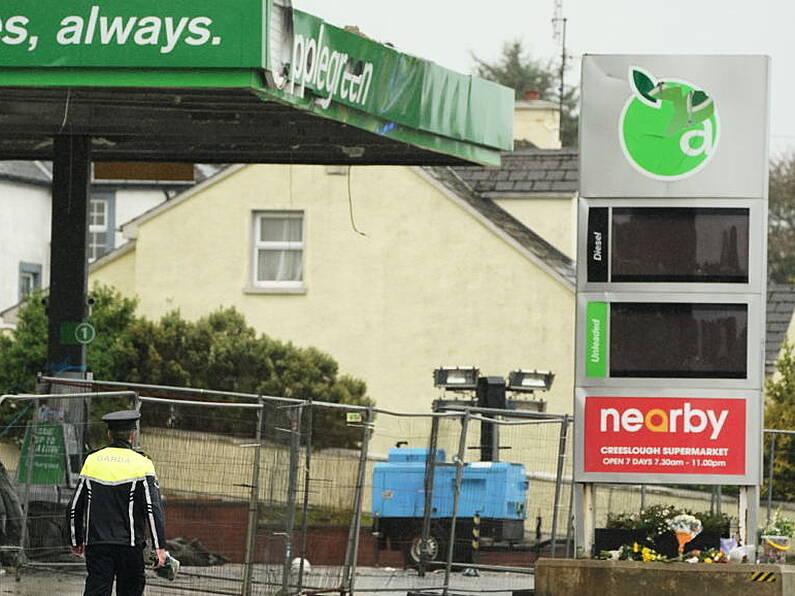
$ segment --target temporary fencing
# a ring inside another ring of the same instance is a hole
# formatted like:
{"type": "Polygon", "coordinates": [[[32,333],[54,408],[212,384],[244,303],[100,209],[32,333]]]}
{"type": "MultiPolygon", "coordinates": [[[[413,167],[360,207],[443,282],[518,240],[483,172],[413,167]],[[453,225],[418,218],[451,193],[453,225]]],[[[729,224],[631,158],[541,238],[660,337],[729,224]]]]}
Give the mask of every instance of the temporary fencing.
{"type": "Polygon", "coordinates": [[[308,400],[119,382],[42,378],[57,394],[13,396],[34,406],[8,431],[20,435],[26,427],[31,435],[15,469],[24,530],[17,544],[29,565],[82,565],[70,556],[58,528],[87,447],[102,447],[105,428],[101,422],[62,426],[74,445],[85,446],[74,454],[67,447],[64,483],[40,484],[42,438],[58,421],[58,400],[85,400],[89,410],[139,408],[141,415],[140,447],[154,462],[164,497],[169,551],[184,564],[175,582],[148,577],[148,594],[297,594],[403,592],[417,585],[446,593],[457,581],[450,575],[464,568],[506,572],[498,585],[516,590],[526,586],[525,575],[538,555],[564,556],[570,549],[570,485],[563,482],[570,462],[571,417],[453,407],[429,413],[410,413],[308,400]],[[407,487],[373,485],[376,465],[387,463],[391,447],[421,448],[419,474],[407,487]],[[375,503],[387,496],[394,501],[410,497],[416,505],[399,524],[398,534],[376,516],[375,503]],[[500,468],[517,473],[514,496],[484,491],[485,471],[500,468]],[[405,582],[379,580],[379,569],[406,567],[418,568],[406,574],[405,582]],[[484,434],[491,438],[491,458],[511,463],[483,462],[484,434]],[[499,524],[494,515],[512,519],[513,523],[499,524]],[[417,576],[426,578],[421,584],[412,583],[417,576]]]}

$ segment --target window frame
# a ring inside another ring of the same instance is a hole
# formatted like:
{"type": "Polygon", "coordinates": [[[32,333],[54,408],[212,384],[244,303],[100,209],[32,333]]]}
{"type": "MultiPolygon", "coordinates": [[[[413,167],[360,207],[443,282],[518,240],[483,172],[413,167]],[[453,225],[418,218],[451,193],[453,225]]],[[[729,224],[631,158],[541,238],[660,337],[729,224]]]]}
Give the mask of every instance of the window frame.
{"type": "Polygon", "coordinates": [[[248,291],[254,293],[301,293],[305,292],[306,270],[306,211],[299,209],[280,209],[276,210],[252,210],[251,230],[252,236],[250,251],[251,262],[248,291]],[[259,253],[263,250],[301,251],[301,280],[259,280],[259,253]],[[263,219],[273,219],[279,220],[286,219],[300,219],[301,225],[301,241],[261,241],[261,223],[263,219]]]}
{"type": "Polygon", "coordinates": [[[42,278],[42,265],[35,263],[19,262],[18,288],[19,300],[20,302],[26,298],[29,294],[41,288],[42,278]],[[31,280],[31,287],[28,293],[23,293],[22,282],[24,277],[29,277],[31,280]]]}
{"type": "Polygon", "coordinates": [[[87,258],[89,262],[94,262],[110,252],[115,248],[115,193],[111,192],[93,192],[89,198],[88,229],[87,250],[87,258]],[[102,202],[104,206],[105,226],[91,224],[92,206],[93,202],[102,202]],[[105,232],[105,243],[102,245],[92,243],[92,234],[102,233],[105,232]],[[102,247],[102,254],[94,254],[92,250],[95,247],[102,247]]]}

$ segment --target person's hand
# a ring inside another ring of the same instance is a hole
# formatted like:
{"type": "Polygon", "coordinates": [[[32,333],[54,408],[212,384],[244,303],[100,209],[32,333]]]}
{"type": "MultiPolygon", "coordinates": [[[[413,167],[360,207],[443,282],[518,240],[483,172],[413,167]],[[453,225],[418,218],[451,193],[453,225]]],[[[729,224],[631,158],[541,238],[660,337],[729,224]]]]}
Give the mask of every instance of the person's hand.
{"type": "Polygon", "coordinates": [[[72,555],[76,556],[77,557],[82,557],[84,554],[84,545],[80,544],[82,545],[75,546],[71,546],[70,548],[72,555]]]}
{"type": "Polygon", "coordinates": [[[160,548],[155,550],[156,556],[157,556],[157,560],[154,567],[156,569],[161,567],[165,565],[167,553],[165,549],[160,548]]]}

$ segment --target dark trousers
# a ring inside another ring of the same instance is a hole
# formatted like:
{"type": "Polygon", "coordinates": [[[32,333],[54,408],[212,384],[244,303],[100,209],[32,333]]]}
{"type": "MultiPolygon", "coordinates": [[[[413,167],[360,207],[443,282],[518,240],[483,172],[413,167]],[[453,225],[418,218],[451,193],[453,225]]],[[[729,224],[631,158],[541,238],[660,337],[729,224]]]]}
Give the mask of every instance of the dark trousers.
{"type": "Polygon", "coordinates": [[[108,544],[88,545],[85,552],[86,565],[88,573],[85,586],[84,596],[111,596],[113,583],[116,579],[116,596],[142,596],[145,585],[145,578],[143,548],[108,544]]]}

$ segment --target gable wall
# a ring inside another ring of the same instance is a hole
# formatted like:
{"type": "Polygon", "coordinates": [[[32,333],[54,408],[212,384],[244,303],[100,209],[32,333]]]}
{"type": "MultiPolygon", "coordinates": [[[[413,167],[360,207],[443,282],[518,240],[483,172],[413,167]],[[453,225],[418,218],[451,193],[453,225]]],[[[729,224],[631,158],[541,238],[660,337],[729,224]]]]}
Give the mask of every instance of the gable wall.
{"type": "Polygon", "coordinates": [[[190,320],[223,306],[236,306],[256,329],[303,346],[313,345],[328,352],[339,362],[341,371],[367,380],[369,393],[381,407],[427,412],[438,393],[432,386],[432,370],[441,365],[478,365],[484,375],[504,375],[516,368],[548,368],[558,374],[547,411],[564,412],[571,408],[574,294],[444,196],[408,167],[354,167],[351,182],[355,221],[365,238],[351,228],[346,176],[328,175],[322,166],[293,166],[251,165],[139,225],[135,252],[134,285],[142,314],[155,318],[176,307],[190,320]],[[306,221],[306,294],[246,294],[250,266],[251,212],[258,209],[304,209],[306,221]]]}
{"type": "Polygon", "coordinates": [[[563,198],[540,198],[530,197],[526,198],[494,199],[495,203],[512,215],[526,226],[538,234],[569,258],[574,259],[576,252],[576,199],[572,196],[563,198]]]}
{"type": "Polygon", "coordinates": [[[134,249],[119,256],[116,256],[107,262],[103,263],[90,273],[89,292],[92,285],[96,283],[113,286],[126,296],[134,298],[137,294],[137,289],[135,285],[135,273],[136,257],[134,249]]]}

